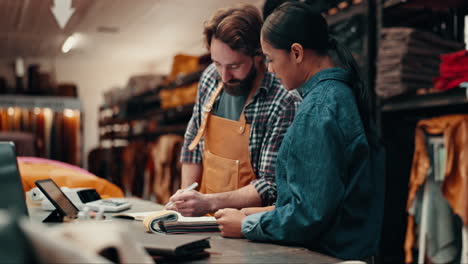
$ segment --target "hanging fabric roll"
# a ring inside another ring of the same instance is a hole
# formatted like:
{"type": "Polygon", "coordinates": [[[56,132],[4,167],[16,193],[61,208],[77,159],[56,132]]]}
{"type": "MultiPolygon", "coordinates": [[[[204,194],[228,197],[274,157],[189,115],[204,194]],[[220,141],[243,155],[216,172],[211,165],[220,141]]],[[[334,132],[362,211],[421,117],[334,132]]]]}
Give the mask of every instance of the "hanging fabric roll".
{"type": "Polygon", "coordinates": [[[167,203],[170,197],[180,186],[180,172],[181,166],[179,161],[180,149],[183,143],[183,137],[172,134],[160,136],[155,146],[152,151],[152,155],[154,159],[155,173],[155,178],[152,187],[152,192],[156,197],[156,201],[163,204],[167,203]]]}
{"type": "MultiPolygon", "coordinates": [[[[415,139],[415,149],[414,153],[410,179],[410,185],[407,204],[407,210],[409,211],[420,187],[424,184],[430,168],[430,160],[426,144],[426,134],[431,135],[443,135],[443,141],[446,148],[447,156],[442,189],[443,195],[448,202],[451,208],[462,220],[465,227],[468,223],[468,165],[465,160],[468,160],[468,115],[450,115],[419,121],[416,128],[415,139]]],[[[414,236],[414,219],[411,213],[408,217],[408,221],[405,245],[405,262],[410,264],[413,260],[412,249],[415,241],[414,236]]]]}

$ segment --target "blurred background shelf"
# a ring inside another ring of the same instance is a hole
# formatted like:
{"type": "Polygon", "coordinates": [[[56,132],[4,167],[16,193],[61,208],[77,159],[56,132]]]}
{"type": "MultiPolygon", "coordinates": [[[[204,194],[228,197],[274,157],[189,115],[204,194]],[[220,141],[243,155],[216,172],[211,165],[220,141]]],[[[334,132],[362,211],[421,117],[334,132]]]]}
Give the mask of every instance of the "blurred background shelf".
{"type": "Polygon", "coordinates": [[[403,111],[410,110],[420,109],[438,107],[442,107],[458,105],[468,105],[468,98],[466,89],[462,88],[457,88],[448,91],[430,94],[420,95],[403,95],[397,98],[393,98],[383,102],[381,110],[385,112],[403,111]]]}
{"type": "Polygon", "coordinates": [[[45,96],[34,96],[12,95],[2,95],[0,98],[0,108],[9,107],[18,107],[30,109],[39,108],[49,108],[56,111],[64,110],[65,109],[82,110],[82,104],[80,100],[76,98],[65,97],[45,96]]]}

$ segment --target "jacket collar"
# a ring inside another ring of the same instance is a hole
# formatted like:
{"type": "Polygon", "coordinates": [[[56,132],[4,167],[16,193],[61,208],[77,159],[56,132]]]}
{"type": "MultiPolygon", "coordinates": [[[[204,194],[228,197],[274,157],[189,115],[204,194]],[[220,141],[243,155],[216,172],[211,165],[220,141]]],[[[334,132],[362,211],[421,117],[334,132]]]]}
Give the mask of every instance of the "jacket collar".
{"type": "Polygon", "coordinates": [[[302,97],[305,97],[313,88],[317,86],[317,84],[325,80],[337,80],[348,83],[349,82],[351,77],[348,71],[342,68],[328,68],[317,73],[308,80],[302,85],[298,88],[298,90],[302,97]]]}

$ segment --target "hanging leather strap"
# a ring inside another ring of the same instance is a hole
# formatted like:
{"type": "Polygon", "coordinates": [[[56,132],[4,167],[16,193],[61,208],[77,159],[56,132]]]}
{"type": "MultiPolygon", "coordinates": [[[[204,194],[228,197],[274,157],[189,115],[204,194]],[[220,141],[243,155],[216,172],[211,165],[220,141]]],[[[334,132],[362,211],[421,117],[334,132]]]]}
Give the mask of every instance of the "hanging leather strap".
{"type": "Polygon", "coordinates": [[[219,95],[223,88],[223,82],[220,82],[212,97],[211,97],[209,103],[204,106],[203,111],[203,116],[201,124],[199,128],[196,136],[189,146],[189,150],[191,151],[195,149],[202,137],[204,133],[208,118],[211,113],[212,108],[216,99],[219,95]]]}

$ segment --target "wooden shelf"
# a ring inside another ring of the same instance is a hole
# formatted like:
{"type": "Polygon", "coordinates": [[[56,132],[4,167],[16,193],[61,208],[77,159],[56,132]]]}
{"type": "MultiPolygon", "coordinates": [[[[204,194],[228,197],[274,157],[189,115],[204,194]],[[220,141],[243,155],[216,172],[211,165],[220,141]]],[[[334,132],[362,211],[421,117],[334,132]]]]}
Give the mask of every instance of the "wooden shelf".
{"type": "Polygon", "coordinates": [[[50,108],[55,111],[61,111],[65,109],[71,109],[82,110],[82,105],[81,101],[77,98],[67,97],[43,96],[2,95],[0,98],[0,108],[15,107],[19,107],[31,109],[38,108],[50,108]]]}
{"type": "Polygon", "coordinates": [[[203,69],[190,73],[188,73],[167,84],[168,85],[162,85],[158,86],[139,94],[136,94],[127,99],[116,102],[114,104],[108,105],[104,104],[99,107],[99,111],[103,111],[107,109],[111,109],[114,107],[119,107],[125,104],[131,100],[137,98],[143,98],[146,100],[156,100],[159,96],[159,90],[168,90],[198,82],[203,72],[204,68],[203,69]]]}
{"type": "Polygon", "coordinates": [[[133,121],[144,120],[156,120],[166,122],[164,121],[169,121],[172,119],[176,119],[185,116],[190,112],[191,115],[194,104],[188,104],[173,108],[165,109],[159,109],[161,108],[146,111],[139,115],[134,115],[123,118],[108,118],[99,121],[99,127],[106,126],[117,124],[123,124],[128,123],[133,121]]]}
{"type": "Polygon", "coordinates": [[[185,132],[187,125],[185,124],[177,124],[175,125],[166,125],[158,127],[157,131],[149,132],[144,132],[139,134],[135,134],[120,132],[109,132],[104,134],[100,136],[100,140],[111,140],[122,139],[127,140],[134,139],[138,139],[155,138],[161,135],[174,133],[175,134],[179,134],[183,135],[185,132]]]}
{"type": "Polygon", "coordinates": [[[153,132],[146,132],[136,135],[130,135],[129,137],[130,139],[137,138],[154,138],[164,134],[184,134],[187,127],[187,125],[185,124],[178,124],[176,125],[167,125],[159,127],[157,131],[153,132]]]}
{"type": "Polygon", "coordinates": [[[468,100],[467,93],[466,89],[460,88],[454,88],[454,89],[444,92],[437,93],[433,94],[421,95],[403,95],[396,98],[390,99],[383,102],[381,109],[384,112],[391,112],[400,111],[415,110],[427,108],[442,107],[448,106],[468,104],[468,100]]]}
{"type": "Polygon", "coordinates": [[[446,0],[442,1],[438,0],[390,0],[384,2],[383,7],[384,8],[402,7],[407,8],[418,8],[439,9],[460,8],[468,6],[468,2],[465,0],[446,0]]]}
{"type": "Polygon", "coordinates": [[[356,15],[361,14],[365,15],[366,14],[367,6],[367,0],[365,0],[358,4],[354,4],[345,9],[341,10],[337,13],[333,15],[329,15],[325,17],[329,26],[331,26],[338,23],[348,19],[356,15]]]}

